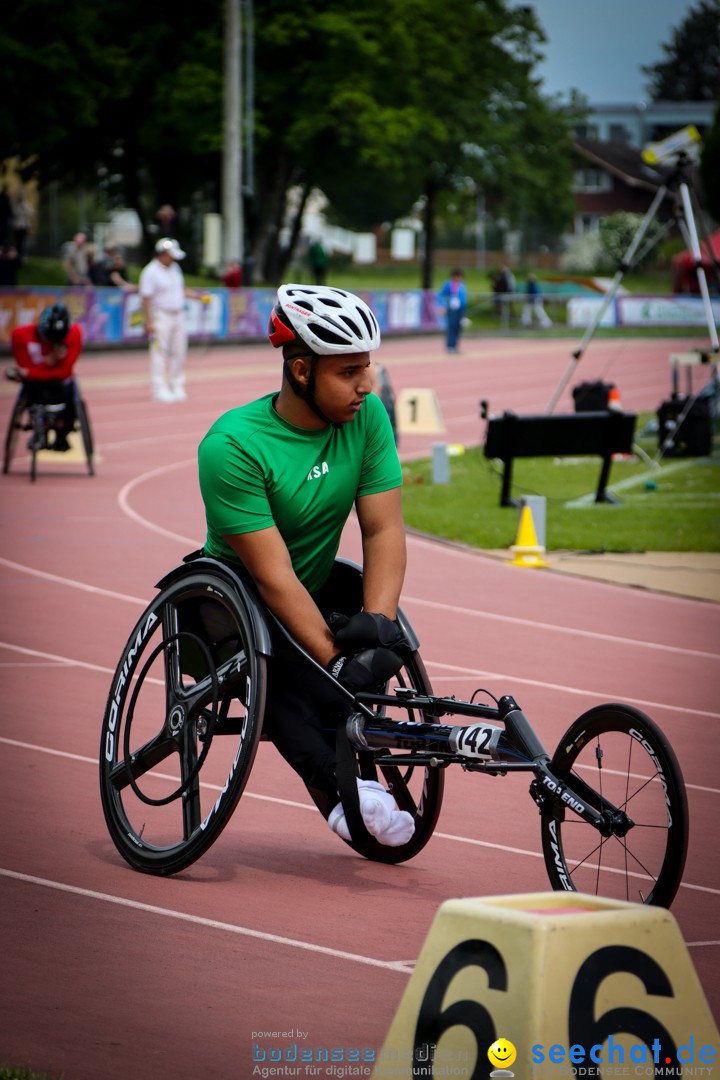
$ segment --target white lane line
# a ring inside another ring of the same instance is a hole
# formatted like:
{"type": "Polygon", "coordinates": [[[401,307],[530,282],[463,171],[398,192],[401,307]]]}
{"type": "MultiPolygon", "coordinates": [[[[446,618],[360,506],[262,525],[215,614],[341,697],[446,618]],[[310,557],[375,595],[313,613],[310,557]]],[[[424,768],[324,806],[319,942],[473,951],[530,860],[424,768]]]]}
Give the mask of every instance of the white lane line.
{"type": "Polygon", "coordinates": [[[410,596],[403,595],[401,602],[403,609],[408,602],[444,612],[453,613],[468,617],[481,618],[523,627],[568,634],[573,637],[583,637],[615,643],[622,645],[670,652],[714,660],[720,659],[720,652],[712,652],[692,649],[630,638],[539,621],[504,615],[410,596]]]}
{"type": "MultiPolygon", "coordinates": [[[[99,763],[96,758],[58,750],[0,736],[0,743],[19,748],[61,757],[95,766],[99,763]]],[[[315,804],[295,801],[284,798],[264,795],[245,790],[242,798],[248,797],[281,805],[316,812],[315,804]]],[[[720,795],[720,789],[686,782],[686,789],[706,793],[714,795],[720,795]]],[[[222,790],[222,785],[201,781],[200,786],[211,790],[218,791],[222,790]]],[[[174,780],[176,777],[153,770],[152,775],[165,780],[174,780]]],[[[611,775],[626,776],[625,772],[609,769],[603,770],[611,775]]],[[[645,779],[641,774],[632,773],[626,774],[635,779],[645,779]]],[[[591,771],[595,771],[592,766],[577,766],[591,771]]],[[[463,839],[449,834],[444,834],[450,839],[463,839]]],[[[487,845],[495,847],[499,845],[487,845]]]]}
{"type": "Polygon", "coordinates": [[[118,504],[123,512],[139,525],[161,535],[192,547],[197,547],[203,542],[193,538],[189,538],[157,525],[147,519],[132,509],[128,501],[129,496],[135,488],[146,481],[195,464],[193,459],[186,459],[151,470],[134,478],[122,487],[117,497],[118,504]]]}
{"type": "MultiPolygon", "coordinates": [[[[463,836],[436,831],[433,832],[433,838],[499,851],[504,853],[543,859],[543,853],[535,851],[463,836]]],[[[0,743],[6,744],[63,757],[97,766],[96,759],[41,747],[0,737],[0,743]]],[[[286,807],[317,812],[316,808],[312,805],[276,797],[267,796],[245,791],[242,798],[252,798],[286,807]]],[[[682,882],[680,888],[720,895],[720,889],[682,882]]],[[[209,790],[221,790],[221,786],[200,781],[200,786],[209,790]]],[[[159,779],[176,779],[172,777],[154,770],[152,775],[159,779]]],[[[648,880],[647,875],[638,873],[628,872],[628,876],[648,880]]],[[[624,870],[605,867],[605,872],[623,874],[624,870]]],[[[594,864],[588,864],[588,868],[595,869],[594,864]]]]}
{"type": "Polygon", "coordinates": [[[19,646],[14,644],[0,641],[0,647],[28,656],[41,657],[48,660],[55,661],[59,664],[66,667],[78,667],[105,674],[113,674],[115,669],[83,661],[75,660],[65,657],[19,646]]]}
{"type": "MultiPolygon", "coordinates": [[[[653,710],[665,709],[682,716],[708,717],[712,719],[720,719],[720,714],[713,712],[648,700],[629,697],[606,692],[569,687],[564,685],[519,677],[497,672],[479,670],[425,659],[425,667],[430,668],[437,668],[483,680],[494,679],[511,685],[525,685],[562,692],[570,695],[598,700],[598,702],[622,700],[625,704],[630,704],[653,710]]],[[[0,649],[4,648],[26,656],[37,657],[71,667],[77,667],[101,673],[113,674],[116,669],[20,646],[11,643],[0,641],[0,649]]],[[[451,681],[451,676],[441,676],[434,681],[451,681]]]]}
{"type": "MultiPolygon", "coordinates": [[[[480,611],[455,605],[442,603],[404,594],[401,606],[412,603],[445,612],[530,628],[621,644],[628,647],[646,648],[706,659],[720,659],[720,654],[671,645],[667,645],[585,630],[576,629],[529,619],[507,616],[496,613],[480,611]]],[[[93,594],[144,606],[150,602],[149,598],[144,599],[87,584],[75,579],[70,579],[0,557],[0,565],[16,571],[93,594]]],[[[159,531],[192,546],[198,546],[198,541],[154,527],[159,531]]]]}
{"type": "Polygon", "coordinates": [[[455,676],[430,676],[433,684],[442,681],[451,681],[460,674],[483,680],[496,679],[510,685],[524,685],[537,687],[544,689],[559,690],[570,695],[599,699],[598,703],[619,701],[652,710],[663,709],[684,716],[708,717],[712,719],[720,719],[720,714],[711,711],[694,709],[683,705],[675,705],[643,699],[639,699],[622,695],[616,695],[612,692],[596,691],[578,688],[496,672],[480,670],[424,659],[426,668],[437,668],[454,672],[455,676]]]}
{"type": "Polygon", "coordinates": [[[0,565],[5,566],[10,569],[62,585],[72,587],[88,593],[107,597],[125,602],[146,606],[149,601],[126,594],[83,583],[74,579],[70,579],[0,557],[0,565]]]}
{"type": "Polygon", "coordinates": [[[0,876],[38,886],[139,911],[185,922],[207,928],[327,956],[332,958],[405,974],[411,973],[406,961],[386,961],[295,939],[259,931],[235,924],[223,922],[125,898],[16,872],[6,868],[0,868],[0,876]]]}

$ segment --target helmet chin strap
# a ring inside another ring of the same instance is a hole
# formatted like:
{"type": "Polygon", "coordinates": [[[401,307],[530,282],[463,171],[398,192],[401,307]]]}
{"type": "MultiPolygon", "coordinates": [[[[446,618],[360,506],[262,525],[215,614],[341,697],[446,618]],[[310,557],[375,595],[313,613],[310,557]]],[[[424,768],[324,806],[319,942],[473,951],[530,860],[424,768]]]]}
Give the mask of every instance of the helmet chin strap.
{"type": "Polygon", "coordinates": [[[315,389],[314,356],[311,365],[310,375],[306,387],[303,387],[294,376],[290,368],[290,362],[284,360],[284,370],[285,376],[291,388],[296,395],[306,402],[313,412],[325,423],[332,426],[337,429],[343,427],[342,423],[333,422],[326,416],[317,404],[314,395],[315,389]]]}

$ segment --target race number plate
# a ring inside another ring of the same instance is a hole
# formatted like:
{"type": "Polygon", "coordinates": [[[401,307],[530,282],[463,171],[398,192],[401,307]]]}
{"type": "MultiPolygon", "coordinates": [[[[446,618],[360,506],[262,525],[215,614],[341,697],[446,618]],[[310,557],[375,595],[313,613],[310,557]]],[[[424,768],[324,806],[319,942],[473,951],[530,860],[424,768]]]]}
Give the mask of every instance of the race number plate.
{"type": "Polygon", "coordinates": [[[474,724],[472,725],[454,727],[450,739],[450,743],[454,751],[461,756],[469,758],[496,758],[498,742],[503,729],[489,724],[474,724]]]}

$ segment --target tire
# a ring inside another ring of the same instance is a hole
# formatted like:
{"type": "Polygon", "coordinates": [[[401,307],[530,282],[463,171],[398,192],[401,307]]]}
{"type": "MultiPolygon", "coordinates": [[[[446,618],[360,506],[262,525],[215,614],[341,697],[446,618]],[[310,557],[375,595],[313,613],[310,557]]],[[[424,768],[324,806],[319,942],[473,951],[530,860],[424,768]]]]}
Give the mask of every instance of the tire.
{"type": "Polygon", "coordinates": [[[89,475],[94,475],[94,463],[93,458],[94,452],[94,448],[91,428],[87,411],[85,404],[82,398],[78,397],[75,402],[75,406],[76,414],[87,462],[87,466],[89,475]]]}
{"type": "Polygon", "coordinates": [[[30,450],[31,457],[30,468],[30,477],[32,482],[35,482],[37,474],[37,460],[38,448],[45,444],[47,427],[45,408],[41,405],[33,405],[29,411],[31,431],[30,450]]]}
{"type": "Polygon", "coordinates": [[[114,676],[103,720],[100,756],[100,789],[104,815],[112,840],[123,858],[138,871],[167,876],[185,869],[211,847],[229,821],[248,780],[261,732],[266,690],[266,660],[258,650],[247,608],[234,588],[222,578],[195,571],[167,585],[145,611],[132,632],[114,676]]]}
{"type": "Polygon", "coordinates": [[[15,402],[9,423],[4,445],[3,474],[8,474],[14,456],[20,431],[23,429],[22,419],[25,408],[25,397],[21,390],[15,402]]]}
{"type": "Polygon", "coordinates": [[[659,727],[641,712],[627,705],[609,704],[593,708],[573,723],[561,741],[549,766],[554,776],[600,813],[608,802],[628,814],[632,824],[625,836],[603,837],[592,825],[584,821],[556,798],[546,794],[541,809],[542,850],[553,889],[590,893],[615,899],[669,907],[681,882],[688,844],[688,807],[684,781],[675,755],[659,727]]]}
{"type": "MultiPolygon", "coordinates": [[[[441,810],[444,787],[444,772],[442,768],[410,765],[376,765],[376,759],[380,757],[397,756],[408,757],[408,752],[385,749],[381,751],[363,751],[358,754],[359,771],[362,779],[379,780],[393,795],[400,810],[405,810],[413,816],[416,830],[408,843],[399,847],[390,847],[373,840],[363,843],[345,842],[359,854],[370,860],[390,864],[404,862],[418,854],[431,838],[441,810]]],[[[414,652],[401,670],[388,685],[388,693],[393,694],[393,687],[410,687],[423,694],[432,694],[432,687],[419,654],[414,652]]],[[[398,720],[412,720],[438,724],[438,719],[416,710],[398,709],[389,711],[383,707],[382,714],[392,717],[396,710],[398,720]]],[[[309,789],[317,806],[326,818],[331,808],[320,794],[309,789]]]]}

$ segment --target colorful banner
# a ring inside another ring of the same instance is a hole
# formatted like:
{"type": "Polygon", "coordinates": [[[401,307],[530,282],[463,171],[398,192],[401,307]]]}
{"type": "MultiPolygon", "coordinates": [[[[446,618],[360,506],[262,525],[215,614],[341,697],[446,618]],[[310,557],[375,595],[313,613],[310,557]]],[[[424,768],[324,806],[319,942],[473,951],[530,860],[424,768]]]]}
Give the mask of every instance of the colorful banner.
{"type": "MultiPolygon", "coordinates": [[[[140,299],[137,290],[126,291],[115,288],[40,287],[36,288],[0,288],[0,347],[8,345],[13,327],[36,322],[43,308],[57,301],[67,306],[73,320],[81,325],[87,344],[130,345],[144,343],[145,337],[140,299]]],[[[192,299],[186,305],[190,341],[210,338],[220,340],[264,339],[270,312],[276,298],[275,289],[206,289],[209,302],[192,299]]],[[[387,334],[439,330],[442,324],[435,305],[435,295],[432,291],[418,290],[378,290],[359,293],[376,313],[382,333],[387,334]]]]}

